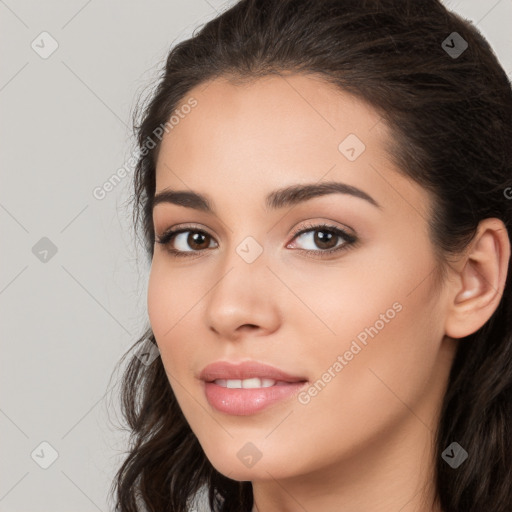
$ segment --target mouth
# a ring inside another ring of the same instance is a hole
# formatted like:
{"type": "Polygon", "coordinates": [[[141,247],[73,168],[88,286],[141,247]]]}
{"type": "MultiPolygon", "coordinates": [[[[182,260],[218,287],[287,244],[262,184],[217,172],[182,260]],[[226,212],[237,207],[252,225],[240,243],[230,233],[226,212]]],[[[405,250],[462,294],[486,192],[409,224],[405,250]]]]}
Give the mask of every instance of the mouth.
{"type": "Polygon", "coordinates": [[[286,382],[279,382],[268,379],[265,387],[259,379],[248,379],[241,382],[243,384],[250,380],[249,387],[240,387],[240,380],[223,380],[219,379],[211,382],[203,382],[203,392],[210,406],[219,412],[234,416],[244,416],[253,415],[270,407],[281,408],[291,403],[291,398],[295,396],[308,385],[308,381],[286,382]]]}
{"type": "Polygon", "coordinates": [[[289,381],[281,381],[265,378],[249,378],[247,379],[216,379],[209,382],[224,388],[235,389],[255,389],[266,388],[276,386],[284,386],[296,383],[301,383],[308,382],[305,380],[291,382],[289,381]]]}
{"type": "Polygon", "coordinates": [[[246,361],[240,364],[223,361],[219,361],[205,367],[199,375],[206,399],[212,408],[225,414],[239,416],[253,415],[271,406],[283,406],[290,403],[291,397],[295,395],[309,383],[305,377],[292,375],[276,367],[253,361],[246,361]]]}

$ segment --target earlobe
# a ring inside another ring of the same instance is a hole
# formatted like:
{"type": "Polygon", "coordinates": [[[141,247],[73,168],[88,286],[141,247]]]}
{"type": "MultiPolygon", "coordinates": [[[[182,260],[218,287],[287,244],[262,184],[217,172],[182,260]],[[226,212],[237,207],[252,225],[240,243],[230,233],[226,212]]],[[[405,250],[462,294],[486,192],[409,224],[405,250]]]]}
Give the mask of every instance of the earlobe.
{"type": "Polygon", "coordinates": [[[504,223],[496,218],[488,218],[480,222],[477,232],[468,250],[464,254],[464,258],[459,262],[461,268],[453,285],[453,299],[449,307],[446,319],[445,331],[447,336],[454,338],[461,338],[472,334],[485,324],[497,308],[502,297],[505,284],[510,257],[510,240],[504,223]]]}

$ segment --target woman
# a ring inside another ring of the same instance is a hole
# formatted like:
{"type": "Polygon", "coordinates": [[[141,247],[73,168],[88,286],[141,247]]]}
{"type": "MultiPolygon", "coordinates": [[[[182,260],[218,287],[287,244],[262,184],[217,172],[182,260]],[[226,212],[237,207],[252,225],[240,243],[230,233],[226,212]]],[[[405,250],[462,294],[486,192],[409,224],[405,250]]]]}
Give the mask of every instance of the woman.
{"type": "Polygon", "coordinates": [[[486,41],[473,25],[447,10],[439,1],[353,0],[242,0],[169,52],[164,75],[136,125],[140,154],[135,177],[135,225],[141,225],[151,263],[148,292],[149,329],[134,346],[138,349],[149,341],[161,354],[152,362],[133,357],[122,381],[124,413],[133,437],[130,453],[116,476],[117,510],[187,511],[200,488],[208,493],[210,509],[217,511],[257,511],[506,512],[512,508],[512,366],[510,240],[512,221],[512,94],[509,80],[486,41]]]}

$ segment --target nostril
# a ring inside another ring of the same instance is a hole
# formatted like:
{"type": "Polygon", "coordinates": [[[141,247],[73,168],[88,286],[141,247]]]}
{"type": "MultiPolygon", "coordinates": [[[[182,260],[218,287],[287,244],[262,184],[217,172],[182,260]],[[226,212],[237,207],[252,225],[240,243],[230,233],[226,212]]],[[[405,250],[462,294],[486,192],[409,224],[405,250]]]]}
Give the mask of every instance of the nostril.
{"type": "Polygon", "coordinates": [[[240,329],[244,329],[246,328],[252,330],[254,328],[258,328],[258,326],[254,324],[245,324],[241,326],[240,329]]]}

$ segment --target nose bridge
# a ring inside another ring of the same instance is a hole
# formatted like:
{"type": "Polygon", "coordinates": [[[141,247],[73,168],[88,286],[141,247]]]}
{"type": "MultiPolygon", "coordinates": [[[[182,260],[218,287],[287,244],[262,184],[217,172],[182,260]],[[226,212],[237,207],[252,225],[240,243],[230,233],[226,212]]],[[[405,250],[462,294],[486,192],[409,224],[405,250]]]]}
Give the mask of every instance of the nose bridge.
{"type": "Polygon", "coordinates": [[[243,272],[246,270],[250,272],[257,268],[261,272],[268,272],[265,266],[269,238],[266,225],[262,220],[260,211],[251,210],[244,213],[243,218],[246,222],[242,221],[242,215],[234,213],[244,211],[244,206],[238,202],[228,211],[232,212],[232,216],[235,220],[227,229],[226,251],[221,257],[224,267],[226,271],[233,266],[243,272]]]}
{"type": "MultiPolygon", "coordinates": [[[[276,302],[268,299],[273,295],[269,289],[271,282],[274,277],[267,267],[267,259],[263,245],[253,235],[247,235],[238,243],[234,242],[222,257],[219,263],[219,277],[209,295],[206,316],[209,326],[227,337],[233,334],[239,326],[250,324],[269,330],[275,329],[275,324],[279,316],[276,302]]],[[[236,239],[235,232],[232,240],[236,239]]]]}
{"type": "Polygon", "coordinates": [[[222,262],[219,263],[222,269],[221,275],[223,276],[215,287],[218,292],[224,291],[228,294],[225,298],[227,299],[236,297],[240,300],[245,300],[252,297],[251,301],[257,300],[257,296],[268,286],[268,273],[266,253],[263,245],[263,241],[260,243],[254,236],[250,235],[245,236],[237,243],[235,234],[233,241],[229,248],[221,258],[222,262]]]}

